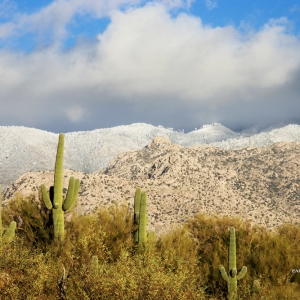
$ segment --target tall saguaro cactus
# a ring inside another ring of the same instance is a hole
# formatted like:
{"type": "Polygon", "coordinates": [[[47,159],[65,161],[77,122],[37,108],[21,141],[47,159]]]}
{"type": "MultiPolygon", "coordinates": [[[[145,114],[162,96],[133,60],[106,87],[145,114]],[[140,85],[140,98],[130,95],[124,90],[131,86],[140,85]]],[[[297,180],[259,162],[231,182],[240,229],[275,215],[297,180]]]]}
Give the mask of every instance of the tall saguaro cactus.
{"type": "Polygon", "coordinates": [[[147,197],[146,192],[142,192],[140,188],[137,188],[136,191],[134,201],[134,225],[138,227],[137,228],[134,235],[134,240],[137,245],[142,252],[145,248],[147,240],[146,225],[147,227],[147,197]]]}
{"type": "Polygon", "coordinates": [[[52,198],[50,190],[50,199],[47,192],[46,187],[44,184],[41,186],[44,204],[50,210],[52,210],[52,214],[54,229],[54,239],[59,239],[57,240],[63,241],[64,237],[64,212],[72,209],[76,202],[78,194],[80,182],[72,176],[69,181],[68,192],[65,200],[63,203],[63,166],[64,144],[64,135],[59,133],[59,139],[56,158],[54,176],[54,194],[52,198]]]}
{"type": "Polygon", "coordinates": [[[237,280],[238,280],[242,279],[245,275],[247,271],[247,267],[243,265],[243,267],[239,273],[238,275],[237,273],[236,260],[236,241],[235,228],[231,226],[230,231],[230,236],[229,257],[229,271],[227,276],[227,274],[224,267],[220,264],[219,269],[221,273],[222,278],[226,281],[227,281],[228,291],[228,299],[231,300],[236,300],[238,296],[237,289],[237,280]]]}
{"type": "Polygon", "coordinates": [[[13,240],[15,233],[16,226],[16,222],[14,221],[11,222],[8,229],[6,230],[4,234],[3,235],[4,230],[2,224],[2,189],[0,185],[0,254],[2,254],[3,246],[3,244],[8,243],[9,243],[13,240]]]}

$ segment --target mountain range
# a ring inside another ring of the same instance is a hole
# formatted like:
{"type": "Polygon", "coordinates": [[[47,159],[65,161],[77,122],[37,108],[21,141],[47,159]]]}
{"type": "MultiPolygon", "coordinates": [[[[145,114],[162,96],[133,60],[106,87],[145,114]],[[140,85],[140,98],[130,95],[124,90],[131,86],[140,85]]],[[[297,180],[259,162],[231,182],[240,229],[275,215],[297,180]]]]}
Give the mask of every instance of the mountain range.
{"type": "MultiPolygon", "coordinates": [[[[231,217],[236,216],[249,221],[253,224],[260,224],[271,230],[285,223],[299,224],[300,216],[300,164],[299,160],[300,152],[300,142],[282,142],[261,148],[255,147],[249,147],[238,150],[226,150],[211,146],[198,146],[186,147],[171,143],[168,137],[156,137],[142,149],[122,153],[115,157],[107,167],[90,174],[78,171],[64,169],[63,191],[66,195],[70,175],[80,179],[80,190],[76,210],[78,214],[87,214],[100,207],[107,207],[114,203],[123,204],[132,211],[135,190],[138,186],[147,193],[148,199],[147,211],[149,219],[148,230],[154,230],[159,233],[169,229],[173,225],[182,223],[195,214],[200,212],[210,215],[218,214],[231,217]]],[[[26,172],[8,188],[4,195],[4,203],[19,192],[24,196],[31,195],[40,200],[40,186],[44,183],[48,189],[53,185],[53,171],[26,172]]]]}
{"type": "MultiPolygon", "coordinates": [[[[218,123],[214,123],[210,125],[205,125],[201,128],[185,134],[183,131],[175,131],[171,128],[166,128],[143,123],[135,123],[130,125],[86,131],[65,133],[65,151],[64,168],[75,170],[87,173],[92,173],[108,166],[111,160],[121,153],[134,150],[139,150],[146,146],[155,136],[167,136],[172,143],[187,147],[198,145],[209,145],[228,150],[236,150],[251,146],[264,147],[279,142],[287,142],[300,141],[300,125],[292,124],[278,128],[269,129],[259,133],[237,133],[218,123]]],[[[58,138],[58,134],[31,128],[12,126],[0,126],[0,183],[4,191],[8,187],[23,174],[27,172],[53,170],[55,161],[55,157],[58,138]]]]}
{"type": "MultiPolygon", "coordinates": [[[[66,161],[64,172],[64,193],[66,193],[69,177],[74,176],[80,179],[80,189],[76,211],[80,214],[88,214],[98,207],[104,207],[116,203],[124,203],[132,211],[135,190],[138,186],[148,193],[147,209],[149,218],[148,230],[154,230],[158,233],[167,230],[172,225],[180,224],[197,213],[202,212],[208,215],[220,214],[231,217],[237,216],[254,224],[260,224],[271,230],[285,223],[299,224],[300,216],[300,125],[291,125],[274,129],[246,137],[235,133],[219,124],[210,125],[186,135],[182,132],[174,132],[170,129],[143,124],[134,124],[124,128],[111,128],[104,132],[67,133],[68,141],[65,145],[66,161]],[[102,166],[97,168],[91,163],[92,159],[102,166]],[[98,138],[92,149],[92,138],[98,138]],[[92,158],[85,161],[83,157],[88,157],[89,152],[92,158]],[[78,165],[89,171],[85,172],[79,169],[78,165]],[[126,147],[138,148],[124,151],[126,147]],[[198,143],[205,138],[207,143],[198,143]],[[136,134],[127,135],[129,131],[136,134]],[[73,168],[67,168],[67,163],[73,168]],[[119,149],[114,145],[121,145],[119,149]],[[177,143],[171,141],[177,139],[177,143]],[[147,144],[141,147],[148,140],[147,144]]],[[[44,156],[45,169],[48,162],[46,157],[52,155],[52,165],[49,169],[25,172],[10,184],[4,194],[4,203],[19,192],[25,195],[32,195],[36,198],[40,198],[40,186],[43,182],[48,188],[53,184],[53,169],[58,135],[45,133],[54,140],[52,146],[44,132],[37,131],[41,136],[30,139],[31,144],[37,142],[37,150],[31,145],[31,152],[27,149],[21,161],[25,164],[29,154],[33,157],[44,156]],[[45,145],[42,151],[41,145],[45,145]]],[[[21,134],[19,146],[25,144],[26,136],[21,134]]],[[[15,139],[10,138],[6,145],[11,144],[16,145],[17,140],[15,135],[15,139]]],[[[40,166],[38,159],[34,167],[40,166]]]]}

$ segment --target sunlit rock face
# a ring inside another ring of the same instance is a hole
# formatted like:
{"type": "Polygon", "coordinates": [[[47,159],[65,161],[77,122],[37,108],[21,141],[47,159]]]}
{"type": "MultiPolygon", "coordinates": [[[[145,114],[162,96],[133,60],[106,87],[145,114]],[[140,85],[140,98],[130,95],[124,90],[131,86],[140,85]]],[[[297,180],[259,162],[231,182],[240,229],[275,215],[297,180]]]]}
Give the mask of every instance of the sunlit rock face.
{"type": "MultiPolygon", "coordinates": [[[[159,233],[185,221],[197,213],[201,212],[211,215],[216,213],[221,215],[238,216],[245,220],[249,220],[254,224],[260,224],[272,229],[284,223],[298,223],[300,218],[300,161],[300,142],[283,142],[260,148],[253,146],[237,150],[226,150],[216,147],[203,145],[187,147],[172,143],[166,136],[155,138],[141,149],[120,153],[104,168],[89,174],[80,171],[64,170],[64,187],[67,188],[69,176],[74,176],[82,180],[76,209],[79,214],[91,213],[95,208],[117,203],[127,205],[132,211],[135,189],[139,187],[148,194],[148,213],[149,217],[148,230],[154,230],[159,233]]],[[[53,185],[53,172],[48,171],[26,173],[22,176],[5,192],[4,199],[6,201],[19,191],[25,194],[33,193],[38,199],[39,187],[43,182],[48,186],[53,185]]]]}

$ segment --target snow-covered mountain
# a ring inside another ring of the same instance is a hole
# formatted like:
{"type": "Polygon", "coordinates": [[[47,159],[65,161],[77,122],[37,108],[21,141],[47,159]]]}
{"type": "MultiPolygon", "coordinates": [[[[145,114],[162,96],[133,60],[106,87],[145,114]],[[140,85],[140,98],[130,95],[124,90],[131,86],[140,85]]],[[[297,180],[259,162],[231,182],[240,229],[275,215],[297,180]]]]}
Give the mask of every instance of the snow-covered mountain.
{"type": "MultiPolygon", "coordinates": [[[[144,147],[156,136],[167,136],[172,143],[178,144],[184,146],[191,146],[204,144],[216,146],[225,149],[235,150],[249,146],[254,146],[263,147],[274,143],[283,141],[287,142],[300,141],[300,125],[289,125],[271,130],[252,135],[248,133],[236,133],[218,123],[214,123],[210,125],[204,125],[201,129],[195,130],[186,134],[182,131],[175,131],[171,128],[157,127],[149,124],[141,123],[135,123],[130,125],[101,129],[91,131],[73,132],[65,134],[65,154],[64,167],[70,169],[91,173],[108,166],[109,162],[119,153],[134,150],[138,150],[144,147]]],[[[53,170],[56,152],[58,138],[58,134],[31,128],[21,127],[0,126],[0,184],[4,190],[20,176],[27,172],[45,170],[53,170]]]]}

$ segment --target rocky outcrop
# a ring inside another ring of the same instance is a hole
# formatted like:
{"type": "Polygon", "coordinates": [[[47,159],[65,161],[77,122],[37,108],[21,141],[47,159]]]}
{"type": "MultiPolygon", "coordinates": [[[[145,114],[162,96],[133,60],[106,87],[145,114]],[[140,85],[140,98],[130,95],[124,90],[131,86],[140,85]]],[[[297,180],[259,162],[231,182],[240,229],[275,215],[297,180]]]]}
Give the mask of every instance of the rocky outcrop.
{"type": "MultiPolygon", "coordinates": [[[[132,209],[134,195],[136,187],[140,187],[148,194],[148,211],[149,217],[148,230],[155,230],[161,232],[169,228],[173,224],[180,224],[200,211],[210,215],[217,213],[223,215],[240,217],[249,220],[254,224],[261,224],[271,229],[284,223],[291,223],[298,224],[300,219],[300,142],[285,143],[281,142],[264,148],[250,147],[239,150],[231,151],[209,146],[199,146],[185,147],[174,144],[166,137],[158,137],[141,150],[122,153],[112,160],[108,167],[92,174],[86,174],[69,170],[63,171],[66,179],[65,188],[67,188],[68,178],[72,175],[81,180],[81,186],[77,208],[78,213],[83,214],[91,212],[94,208],[110,204],[114,202],[123,202],[132,209]]],[[[53,172],[36,172],[25,174],[8,189],[4,197],[6,200],[19,191],[28,193],[33,192],[37,193],[39,185],[44,182],[50,186],[53,181],[53,172]]]]}

